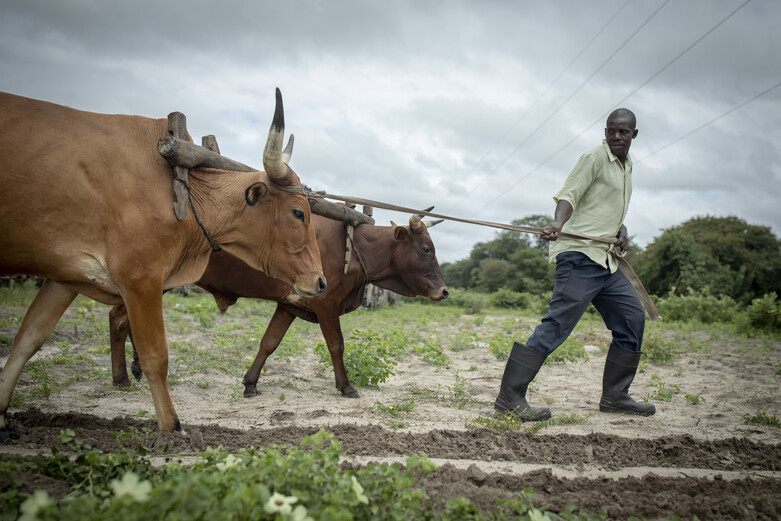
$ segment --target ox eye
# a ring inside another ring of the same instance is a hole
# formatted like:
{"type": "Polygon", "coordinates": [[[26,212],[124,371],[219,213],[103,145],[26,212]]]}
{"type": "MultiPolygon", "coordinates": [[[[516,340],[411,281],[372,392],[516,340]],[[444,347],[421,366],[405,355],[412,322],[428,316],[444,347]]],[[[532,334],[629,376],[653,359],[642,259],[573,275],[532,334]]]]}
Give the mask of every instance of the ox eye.
{"type": "Polygon", "coordinates": [[[292,212],[295,218],[299,220],[304,224],[305,220],[304,212],[298,209],[294,209],[292,212]]]}
{"type": "Polygon", "coordinates": [[[430,249],[426,246],[423,246],[423,252],[427,254],[431,253],[430,252],[430,249]]]}

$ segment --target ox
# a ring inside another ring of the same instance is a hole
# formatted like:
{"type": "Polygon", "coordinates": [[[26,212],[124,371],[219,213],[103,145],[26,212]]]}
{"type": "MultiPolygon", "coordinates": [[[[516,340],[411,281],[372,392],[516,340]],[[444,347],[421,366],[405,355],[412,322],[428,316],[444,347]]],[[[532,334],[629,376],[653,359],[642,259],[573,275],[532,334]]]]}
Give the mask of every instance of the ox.
{"type": "Polygon", "coordinates": [[[172,169],[156,150],[157,140],[168,133],[167,120],[133,116],[95,114],[0,92],[0,194],[0,275],[27,274],[47,278],[24,318],[0,378],[0,440],[11,438],[5,414],[24,364],[38,351],[72,301],[80,293],[105,304],[126,304],[141,364],[148,378],[160,430],[181,432],[181,426],[167,388],[168,355],[162,312],[163,290],[198,280],[207,266],[212,248],[207,238],[253,267],[292,284],[299,294],[309,296],[322,293],[326,287],[308,201],[300,192],[299,178],[287,165],[291,146],[283,151],[284,117],[279,89],[276,108],[263,157],[265,172],[246,173],[197,168],[189,171],[190,213],[179,223],[172,210],[172,169]]]}
{"type": "MultiPolygon", "coordinates": [[[[224,311],[241,297],[277,301],[277,308],[260,342],[258,354],[243,379],[245,398],[259,394],[256,387],[264,362],[276,350],[295,317],[319,324],[331,356],[337,388],[346,397],[359,397],[358,393],[349,380],[343,360],[344,342],[339,317],[356,309],[362,304],[365,286],[370,283],[406,296],[424,296],[433,301],[442,301],[448,294],[435,254],[435,250],[426,226],[419,216],[413,214],[408,225],[384,227],[364,224],[354,228],[354,252],[348,273],[344,273],[346,231],[343,223],[317,216],[313,216],[323,268],[328,280],[328,288],[323,294],[313,297],[303,297],[293,294],[289,285],[254,270],[235,257],[220,252],[212,255],[206,270],[197,285],[212,293],[220,310],[224,311]]],[[[110,315],[112,364],[114,383],[120,386],[130,386],[125,359],[125,343],[128,333],[128,324],[121,306],[113,308],[110,315]]],[[[136,379],[141,377],[141,369],[135,359],[131,368],[136,379]]]]}

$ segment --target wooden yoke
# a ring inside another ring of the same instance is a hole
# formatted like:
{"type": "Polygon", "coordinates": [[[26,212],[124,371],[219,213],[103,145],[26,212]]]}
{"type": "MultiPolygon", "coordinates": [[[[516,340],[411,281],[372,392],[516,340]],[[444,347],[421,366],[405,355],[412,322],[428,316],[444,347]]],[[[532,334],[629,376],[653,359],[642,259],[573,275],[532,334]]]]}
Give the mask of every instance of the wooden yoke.
{"type": "MultiPolygon", "coordinates": [[[[174,213],[179,221],[183,221],[186,217],[188,209],[189,198],[188,189],[188,169],[180,166],[174,165],[174,213]]],[[[186,118],[184,114],[180,112],[173,112],[168,115],[168,135],[183,140],[187,140],[186,118]]]]}
{"type": "MultiPolygon", "coordinates": [[[[345,253],[344,274],[347,274],[349,269],[351,257],[354,250],[354,225],[348,223],[346,226],[346,246],[345,253]]],[[[369,206],[363,206],[363,214],[372,219],[373,207],[369,206]]],[[[356,205],[351,204],[347,206],[353,210],[356,205]]]]}
{"type": "MultiPolygon", "coordinates": [[[[259,170],[224,156],[206,146],[202,146],[174,136],[165,136],[160,139],[157,145],[158,153],[165,158],[175,171],[179,168],[183,169],[186,181],[187,169],[199,166],[224,170],[244,172],[254,172],[259,170]]],[[[308,198],[312,213],[334,220],[341,221],[356,226],[362,224],[374,224],[373,218],[346,206],[338,205],[321,198],[308,198]]],[[[216,144],[215,136],[206,136],[212,141],[216,144]]],[[[187,199],[185,198],[185,211],[184,216],[186,216],[186,209],[187,199]]],[[[177,181],[175,185],[181,185],[177,181]]]]}

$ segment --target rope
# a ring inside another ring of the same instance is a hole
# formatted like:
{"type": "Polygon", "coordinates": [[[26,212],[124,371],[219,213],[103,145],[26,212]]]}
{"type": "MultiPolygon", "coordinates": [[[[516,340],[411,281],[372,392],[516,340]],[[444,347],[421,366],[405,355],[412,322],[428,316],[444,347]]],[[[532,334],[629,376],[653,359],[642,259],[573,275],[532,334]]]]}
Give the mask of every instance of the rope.
{"type": "Polygon", "coordinates": [[[195,219],[198,225],[199,225],[213,252],[217,252],[221,251],[221,249],[215,240],[207,230],[201,220],[192,200],[190,188],[188,183],[182,179],[176,178],[175,177],[174,181],[178,181],[183,184],[186,189],[188,196],[189,205],[192,210],[195,219]]]}

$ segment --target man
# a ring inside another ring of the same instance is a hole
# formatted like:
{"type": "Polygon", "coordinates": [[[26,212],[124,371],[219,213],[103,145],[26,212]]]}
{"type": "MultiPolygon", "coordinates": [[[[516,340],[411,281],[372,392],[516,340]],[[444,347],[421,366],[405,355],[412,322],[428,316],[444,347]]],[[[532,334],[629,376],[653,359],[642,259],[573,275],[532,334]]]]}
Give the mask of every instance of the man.
{"type": "Polygon", "coordinates": [[[551,241],[550,260],[556,263],[556,280],[548,312],[525,344],[514,343],[502,379],[500,390],[494,406],[498,412],[515,414],[523,421],[540,421],[551,417],[550,408],[530,406],[526,399],[526,389],[538,372],[547,356],[565,341],[591,302],[613,334],[603,375],[603,391],[599,407],[601,412],[649,415],[655,414],[655,405],[636,402],[629,396],[628,389],[634,379],[639,361],[645,321],[645,312],[634,289],[617,265],[614,255],[628,250],[627,230],[623,224],[631,194],[632,161],[628,154],[632,141],[638,134],[635,115],[627,109],[619,108],[608,116],[603,143],[581,157],[562,188],[554,197],[556,204],[554,221],[543,229],[542,238],[551,241]],[[614,244],[582,239],[559,238],[559,232],[582,236],[617,237],[614,244]]]}

